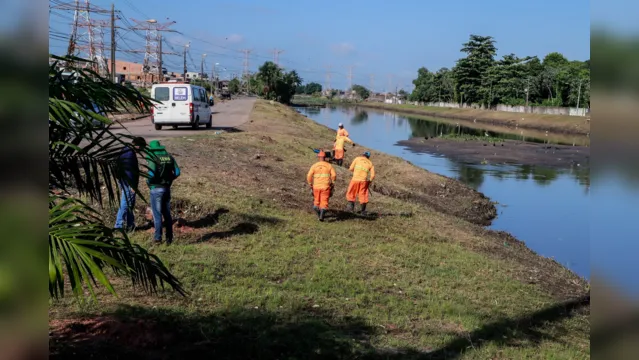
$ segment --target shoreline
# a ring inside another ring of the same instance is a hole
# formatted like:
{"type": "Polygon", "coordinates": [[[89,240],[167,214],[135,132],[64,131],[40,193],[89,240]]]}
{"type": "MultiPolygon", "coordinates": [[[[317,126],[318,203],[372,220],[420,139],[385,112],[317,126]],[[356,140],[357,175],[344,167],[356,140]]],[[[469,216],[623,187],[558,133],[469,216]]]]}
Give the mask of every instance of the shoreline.
{"type": "Polygon", "coordinates": [[[555,134],[587,136],[590,132],[590,117],[577,117],[561,115],[548,115],[521,113],[500,112],[491,110],[465,109],[444,108],[424,107],[406,104],[387,104],[362,101],[358,102],[345,102],[320,99],[293,99],[292,104],[296,106],[303,105],[310,106],[323,104],[329,104],[351,106],[358,106],[376,109],[395,111],[399,113],[428,116],[457,120],[461,120],[481,124],[506,127],[512,129],[525,129],[543,131],[555,134]]]}
{"type": "Polygon", "coordinates": [[[589,167],[590,161],[590,147],[547,144],[542,144],[512,140],[507,140],[496,142],[492,142],[477,140],[470,140],[466,141],[455,139],[433,138],[428,139],[420,138],[413,138],[408,140],[399,141],[397,144],[413,152],[418,153],[422,152],[446,156],[463,162],[474,163],[535,166],[550,168],[559,168],[563,169],[575,166],[584,167],[589,167]]]}

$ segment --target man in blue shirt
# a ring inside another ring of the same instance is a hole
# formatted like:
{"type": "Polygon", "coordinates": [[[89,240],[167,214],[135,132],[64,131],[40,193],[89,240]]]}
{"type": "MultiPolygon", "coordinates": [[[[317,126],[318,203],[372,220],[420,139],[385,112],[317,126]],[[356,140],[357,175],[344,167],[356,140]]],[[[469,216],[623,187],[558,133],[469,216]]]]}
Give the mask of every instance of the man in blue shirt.
{"type": "Polygon", "coordinates": [[[124,147],[119,158],[119,164],[120,168],[124,173],[125,177],[124,181],[120,181],[119,185],[122,191],[119,212],[118,210],[115,226],[118,229],[125,227],[125,231],[131,231],[134,227],[134,215],[133,211],[135,204],[136,195],[132,187],[138,188],[140,172],[139,171],[137,155],[135,150],[141,151],[146,145],[145,138],[137,137],[133,139],[132,144],[124,147]]]}

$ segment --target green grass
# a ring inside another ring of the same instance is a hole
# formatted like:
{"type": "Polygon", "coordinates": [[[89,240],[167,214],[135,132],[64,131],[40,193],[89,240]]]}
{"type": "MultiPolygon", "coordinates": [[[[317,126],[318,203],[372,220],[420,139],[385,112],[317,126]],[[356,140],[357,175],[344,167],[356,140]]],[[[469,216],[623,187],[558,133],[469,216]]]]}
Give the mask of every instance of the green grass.
{"type": "MultiPolygon", "coordinates": [[[[103,294],[99,304],[79,304],[67,298],[50,306],[51,349],[60,358],[80,358],[89,354],[152,357],[156,356],[234,359],[257,358],[267,359],[352,358],[379,359],[428,358],[484,359],[489,358],[584,359],[589,357],[589,307],[573,311],[552,310],[560,301],[584,295],[588,285],[553,261],[538,257],[512,238],[487,231],[469,221],[481,222],[484,212],[472,210],[487,199],[454,181],[419,169],[402,160],[375,152],[371,158],[379,174],[368,210],[382,216],[367,218],[342,212],[349,172],[339,167],[337,190],[331,201],[332,215],[322,224],[314,215],[304,177],[315,157],[308,147],[328,145],[334,133],[281,105],[258,100],[249,124],[240,132],[162,141],[181,164],[183,175],[173,187],[174,214],[186,221],[187,231],[177,233],[175,246],[152,246],[149,231],[137,231],[133,239],[149,247],[165,261],[190,293],[185,299],[165,290],[155,297],[138,292],[121,279],[115,281],[120,299],[103,294]]],[[[347,149],[347,160],[363,148],[347,149]]],[[[143,227],[142,204],[136,221],[143,227]]],[[[110,222],[114,211],[104,213],[110,222]]]]}

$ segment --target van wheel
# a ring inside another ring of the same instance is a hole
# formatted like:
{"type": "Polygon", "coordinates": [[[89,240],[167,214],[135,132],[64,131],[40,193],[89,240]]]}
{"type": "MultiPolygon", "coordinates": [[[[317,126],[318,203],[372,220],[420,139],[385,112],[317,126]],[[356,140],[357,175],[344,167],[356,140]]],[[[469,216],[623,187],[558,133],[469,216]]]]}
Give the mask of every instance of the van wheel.
{"type": "Polygon", "coordinates": [[[173,125],[172,128],[174,129],[178,129],[178,126],[177,125],[173,125]]]}
{"type": "Polygon", "coordinates": [[[206,128],[209,129],[212,127],[212,116],[211,114],[209,121],[206,125],[206,128]]]}
{"type": "Polygon", "coordinates": [[[199,127],[199,119],[198,117],[192,125],[192,128],[193,130],[197,130],[199,127]]]}
{"type": "Polygon", "coordinates": [[[160,130],[162,129],[162,125],[155,124],[155,130],[160,130]]]}

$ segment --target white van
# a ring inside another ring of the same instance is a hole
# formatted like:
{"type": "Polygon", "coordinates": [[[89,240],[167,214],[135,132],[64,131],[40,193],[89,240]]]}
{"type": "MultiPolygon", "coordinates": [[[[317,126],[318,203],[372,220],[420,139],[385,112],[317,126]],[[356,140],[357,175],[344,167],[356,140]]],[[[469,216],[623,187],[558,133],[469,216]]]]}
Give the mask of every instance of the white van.
{"type": "Polygon", "coordinates": [[[161,130],[163,126],[171,126],[175,129],[179,126],[190,126],[194,129],[198,129],[199,125],[205,124],[207,129],[212,126],[212,113],[208,101],[206,90],[202,87],[183,82],[167,82],[153,85],[151,91],[151,97],[161,103],[155,103],[152,109],[152,120],[156,130],[161,130]]]}

